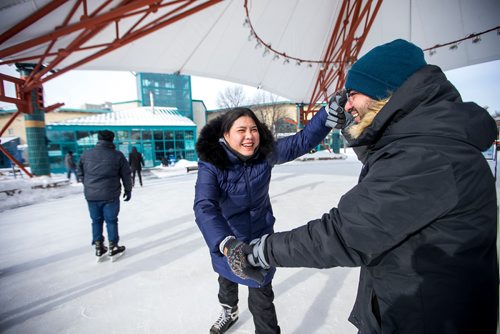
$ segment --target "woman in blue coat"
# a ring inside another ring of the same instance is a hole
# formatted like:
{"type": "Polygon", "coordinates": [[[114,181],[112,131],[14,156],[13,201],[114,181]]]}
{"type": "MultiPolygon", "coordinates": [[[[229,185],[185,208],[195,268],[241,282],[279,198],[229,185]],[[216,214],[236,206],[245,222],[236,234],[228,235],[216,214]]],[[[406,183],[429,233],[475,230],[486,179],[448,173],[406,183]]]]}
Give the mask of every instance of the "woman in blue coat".
{"type": "Polygon", "coordinates": [[[194,210],[197,224],[200,229],[209,248],[213,268],[219,275],[219,301],[223,308],[221,315],[211,329],[210,333],[224,333],[238,318],[238,283],[249,287],[248,307],[253,316],[256,333],[280,333],[273,301],[274,297],[271,282],[275,272],[274,268],[262,273],[262,278],[259,283],[249,278],[243,279],[233,274],[223,253],[224,245],[228,240],[236,240],[248,243],[255,239],[272,232],[275,221],[269,195],[272,166],[293,160],[308,152],[322,141],[332,128],[326,126],[328,113],[321,109],[308,123],[303,130],[294,135],[275,141],[269,129],[247,108],[236,108],[211,121],[202,129],[196,147],[200,160],[195,191],[194,210]]]}

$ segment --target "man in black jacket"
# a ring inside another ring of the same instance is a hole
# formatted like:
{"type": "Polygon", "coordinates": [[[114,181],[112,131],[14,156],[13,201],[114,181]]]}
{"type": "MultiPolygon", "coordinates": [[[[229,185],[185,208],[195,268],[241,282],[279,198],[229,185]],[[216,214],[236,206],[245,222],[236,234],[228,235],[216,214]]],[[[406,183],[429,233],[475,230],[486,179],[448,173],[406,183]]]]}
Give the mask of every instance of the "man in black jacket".
{"type": "Polygon", "coordinates": [[[118,246],[119,237],[118,228],[118,215],[120,208],[121,180],[124,188],[124,201],[129,201],[131,197],[132,184],[131,171],[127,160],[122,152],[116,150],[113,143],[114,137],[114,133],[107,130],[98,131],[98,141],[95,147],[89,150],[83,152],[80,158],[78,171],[80,180],[83,180],[84,190],[84,194],[87,201],[90,215],[92,222],[92,243],[95,247],[98,261],[104,259],[107,251],[112,262],[125,251],[125,246],[118,246]],[[109,249],[104,245],[103,226],[105,220],[109,243],[109,249]]]}
{"type": "Polygon", "coordinates": [[[351,137],[350,144],[355,148],[364,147],[362,160],[364,164],[358,184],[341,198],[338,205],[320,218],[291,231],[272,234],[234,248],[235,256],[227,256],[240,262],[244,273],[255,266],[328,268],[335,267],[361,267],[358,292],[354,308],[349,319],[362,333],[495,333],[498,321],[498,267],[496,243],[497,231],[497,205],[495,180],[482,153],[493,144],[497,134],[496,124],[486,110],[471,102],[463,102],[459,93],[437,66],[426,65],[422,49],[404,40],[396,40],[371,50],[354,64],[347,75],[345,105],[336,106],[337,113],[347,110],[353,117],[354,123],[344,130],[351,137]]]}

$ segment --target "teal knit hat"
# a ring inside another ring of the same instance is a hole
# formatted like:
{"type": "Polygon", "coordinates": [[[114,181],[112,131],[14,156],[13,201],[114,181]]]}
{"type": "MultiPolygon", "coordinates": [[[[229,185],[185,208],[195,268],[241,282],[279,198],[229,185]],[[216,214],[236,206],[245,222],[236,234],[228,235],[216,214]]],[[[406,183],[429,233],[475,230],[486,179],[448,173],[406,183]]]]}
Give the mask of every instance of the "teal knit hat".
{"type": "Polygon", "coordinates": [[[398,88],[414,73],[423,67],[426,63],[422,49],[407,41],[401,39],[397,39],[392,42],[375,47],[354,63],[347,75],[345,87],[348,90],[353,90],[364,94],[376,100],[380,100],[388,97],[398,88]]]}

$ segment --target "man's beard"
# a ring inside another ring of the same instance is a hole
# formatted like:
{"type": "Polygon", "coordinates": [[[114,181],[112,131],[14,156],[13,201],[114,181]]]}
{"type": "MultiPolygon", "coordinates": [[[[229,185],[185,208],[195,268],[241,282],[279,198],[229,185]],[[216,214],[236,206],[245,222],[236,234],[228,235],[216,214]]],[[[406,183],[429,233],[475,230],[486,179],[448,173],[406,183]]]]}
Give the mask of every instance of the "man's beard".
{"type": "Polygon", "coordinates": [[[355,124],[350,126],[348,130],[349,135],[353,138],[356,139],[364,132],[364,130],[372,124],[375,117],[378,113],[378,111],[369,111],[365,113],[361,119],[360,123],[355,124]]]}
{"type": "Polygon", "coordinates": [[[386,105],[390,98],[390,97],[380,100],[373,100],[365,107],[367,112],[361,113],[357,113],[363,115],[360,122],[349,127],[348,132],[353,139],[357,139],[364,131],[368,127],[372,124],[374,119],[381,109],[386,105]]]}

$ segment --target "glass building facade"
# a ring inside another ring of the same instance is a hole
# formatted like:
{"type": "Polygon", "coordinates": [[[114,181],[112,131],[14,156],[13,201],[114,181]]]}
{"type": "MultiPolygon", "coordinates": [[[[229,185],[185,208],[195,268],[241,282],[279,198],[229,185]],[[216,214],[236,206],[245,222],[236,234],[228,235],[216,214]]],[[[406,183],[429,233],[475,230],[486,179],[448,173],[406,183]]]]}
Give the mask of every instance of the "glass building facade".
{"type": "Polygon", "coordinates": [[[160,126],[156,127],[122,127],[124,126],[112,127],[108,126],[104,127],[69,126],[47,125],[48,150],[51,173],[60,173],[65,171],[64,159],[65,155],[68,151],[73,151],[75,161],[78,161],[83,151],[94,147],[97,142],[97,131],[106,129],[115,132],[115,138],[114,143],[117,149],[123,152],[127,158],[133,147],[134,146],[142,153],[146,167],[152,167],[157,166],[169,158],[177,160],[184,159],[192,161],[197,161],[195,150],[195,127],[176,127],[168,126],[164,127],[160,126]]]}
{"type": "Polygon", "coordinates": [[[127,156],[134,145],[143,155],[146,167],[153,167],[169,161],[184,159],[196,162],[197,158],[195,151],[196,133],[196,125],[193,121],[193,113],[190,76],[170,74],[150,73],[137,73],[136,78],[138,97],[141,107],[134,110],[127,110],[125,120],[123,111],[117,111],[107,115],[95,116],[47,125],[47,145],[51,172],[58,173],[65,171],[64,158],[68,151],[74,152],[74,158],[77,162],[82,152],[95,146],[97,142],[97,131],[105,129],[115,132],[114,145],[127,156]]]}
{"type": "Polygon", "coordinates": [[[156,106],[177,108],[178,112],[182,115],[190,119],[193,119],[191,84],[190,76],[171,74],[149,73],[138,73],[136,76],[137,87],[138,91],[138,97],[142,106],[156,106]],[[152,97],[154,101],[150,101],[152,97]]]}

